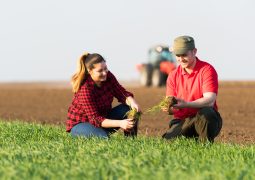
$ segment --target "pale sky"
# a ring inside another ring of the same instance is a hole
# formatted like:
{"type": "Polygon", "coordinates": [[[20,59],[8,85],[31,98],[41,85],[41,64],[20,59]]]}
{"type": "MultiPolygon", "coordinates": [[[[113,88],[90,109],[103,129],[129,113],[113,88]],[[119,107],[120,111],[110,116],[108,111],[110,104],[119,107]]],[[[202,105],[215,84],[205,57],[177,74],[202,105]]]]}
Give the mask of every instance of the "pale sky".
{"type": "Polygon", "coordinates": [[[105,57],[109,69],[116,75],[119,80],[134,80],[139,78],[139,74],[134,67],[139,63],[147,62],[147,52],[150,47],[159,44],[166,44],[171,46],[175,37],[182,35],[189,35],[194,37],[198,52],[197,56],[213,65],[216,69],[220,80],[255,80],[255,61],[253,53],[255,46],[255,0],[154,0],[130,0],[126,1],[116,0],[95,0],[91,1],[83,0],[21,0],[0,0],[0,82],[21,81],[48,81],[69,80],[76,69],[76,63],[81,54],[85,51],[98,53],[105,57]]]}

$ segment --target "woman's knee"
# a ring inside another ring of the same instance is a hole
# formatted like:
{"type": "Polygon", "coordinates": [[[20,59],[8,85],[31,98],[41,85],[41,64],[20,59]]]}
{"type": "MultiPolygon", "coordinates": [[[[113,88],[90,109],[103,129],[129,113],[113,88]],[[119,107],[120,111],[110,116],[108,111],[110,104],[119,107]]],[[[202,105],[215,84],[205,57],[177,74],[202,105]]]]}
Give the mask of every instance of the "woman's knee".
{"type": "Polygon", "coordinates": [[[120,113],[125,115],[130,109],[131,108],[127,105],[125,104],[121,104],[118,106],[119,110],[120,113]]]}
{"type": "Polygon", "coordinates": [[[122,119],[125,119],[126,117],[127,112],[130,110],[130,107],[124,104],[121,104],[119,105],[115,107],[114,107],[107,117],[111,119],[120,119],[118,120],[122,119]]]}
{"type": "Polygon", "coordinates": [[[108,138],[108,136],[106,132],[101,128],[98,128],[89,123],[80,123],[78,124],[71,129],[71,135],[74,137],[80,136],[81,137],[93,137],[108,138]]]}

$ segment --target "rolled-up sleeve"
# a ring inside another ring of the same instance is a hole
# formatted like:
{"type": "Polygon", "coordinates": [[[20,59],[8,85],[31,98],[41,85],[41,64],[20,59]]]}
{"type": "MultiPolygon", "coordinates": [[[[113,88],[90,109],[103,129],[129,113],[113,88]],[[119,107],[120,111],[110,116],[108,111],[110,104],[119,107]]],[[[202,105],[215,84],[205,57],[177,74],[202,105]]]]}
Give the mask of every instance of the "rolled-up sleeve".
{"type": "Polygon", "coordinates": [[[118,101],[124,104],[125,104],[126,100],[126,98],[130,96],[134,97],[134,95],[130,92],[129,92],[124,88],[120,85],[115,76],[110,72],[108,72],[108,77],[112,86],[112,90],[114,97],[118,99],[118,101]]]}
{"type": "Polygon", "coordinates": [[[105,120],[105,117],[101,116],[98,111],[95,100],[93,92],[93,90],[85,86],[83,87],[82,87],[79,99],[81,104],[82,104],[84,113],[87,115],[89,122],[90,123],[96,127],[101,127],[102,122],[105,120]]]}

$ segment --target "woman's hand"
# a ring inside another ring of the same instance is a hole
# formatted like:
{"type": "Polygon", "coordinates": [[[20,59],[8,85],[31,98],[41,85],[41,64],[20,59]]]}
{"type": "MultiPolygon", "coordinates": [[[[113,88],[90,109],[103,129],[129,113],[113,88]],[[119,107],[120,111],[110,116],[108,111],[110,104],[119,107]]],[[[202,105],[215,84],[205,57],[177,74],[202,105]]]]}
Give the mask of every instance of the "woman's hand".
{"type": "Polygon", "coordinates": [[[127,131],[133,128],[134,126],[135,125],[133,120],[131,119],[123,119],[125,120],[120,120],[120,128],[125,129],[123,130],[127,131]]]}
{"type": "Polygon", "coordinates": [[[129,105],[132,109],[136,109],[139,113],[141,110],[139,106],[133,97],[129,96],[130,97],[127,97],[126,101],[127,105],[129,105]]]}

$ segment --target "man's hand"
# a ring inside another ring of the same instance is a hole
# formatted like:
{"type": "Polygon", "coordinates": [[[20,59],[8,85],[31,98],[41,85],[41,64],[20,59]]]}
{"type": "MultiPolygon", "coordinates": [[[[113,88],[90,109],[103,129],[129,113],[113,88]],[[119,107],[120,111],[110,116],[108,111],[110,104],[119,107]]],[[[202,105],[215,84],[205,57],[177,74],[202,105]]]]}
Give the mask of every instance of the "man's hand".
{"type": "Polygon", "coordinates": [[[178,104],[173,105],[174,108],[179,109],[184,108],[188,106],[188,102],[184,101],[183,99],[177,98],[176,97],[177,103],[178,104]]]}
{"type": "Polygon", "coordinates": [[[169,102],[168,103],[168,107],[163,107],[162,110],[164,112],[168,112],[169,115],[173,115],[173,105],[177,104],[177,99],[173,96],[168,96],[166,97],[169,102]]]}
{"type": "Polygon", "coordinates": [[[210,92],[206,92],[208,93],[204,93],[202,98],[200,98],[194,101],[188,102],[182,99],[178,98],[176,98],[178,103],[173,106],[173,107],[177,109],[186,108],[198,108],[209,107],[213,107],[216,100],[216,93],[210,92]]]}

